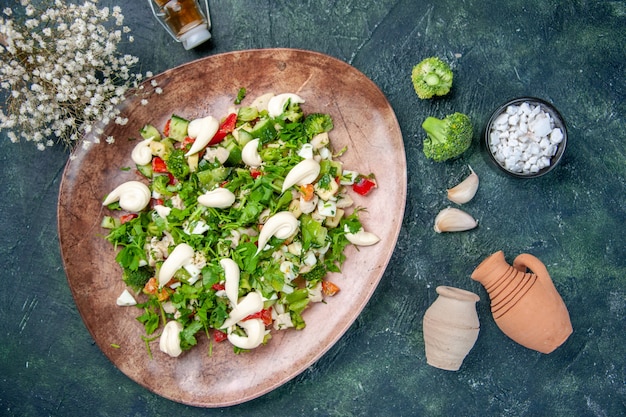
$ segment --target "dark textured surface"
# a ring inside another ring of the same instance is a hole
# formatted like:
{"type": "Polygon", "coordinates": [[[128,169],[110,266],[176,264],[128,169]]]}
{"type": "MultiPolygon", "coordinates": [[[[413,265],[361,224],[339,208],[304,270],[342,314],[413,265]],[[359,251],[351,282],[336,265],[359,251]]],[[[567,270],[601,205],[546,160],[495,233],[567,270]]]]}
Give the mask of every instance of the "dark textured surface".
{"type": "Polygon", "coordinates": [[[70,415],[135,416],[183,415],[190,416],[308,415],[331,416],[417,415],[608,416],[626,415],[626,239],[622,236],[626,215],[626,101],[626,3],[622,1],[387,1],[238,1],[211,2],[214,41],[190,52],[175,44],[153,19],[144,1],[120,4],[136,40],[124,51],[141,57],[142,69],[158,72],[199,57],[247,48],[286,47],[316,50],[348,62],[371,78],[383,90],[395,111],[404,135],[408,166],[408,196],[403,226],[393,258],[378,288],[362,315],[335,347],[299,377],[263,397],[228,409],[200,409],[177,404],[148,392],[118,371],[96,347],[76,310],[61,263],[56,228],[56,198],[67,154],[62,148],[42,153],[29,144],[10,145],[3,132],[0,139],[2,180],[0,257],[2,264],[0,303],[0,414],[12,416],[70,415]],[[507,339],[494,324],[485,291],[468,276],[483,258],[501,248],[510,260],[519,253],[530,252],[544,261],[571,314],[574,334],[550,356],[533,352],[507,339]],[[478,142],[479,131],[493,109],[503,101],[521,95],[533,95],[553,102],[567,120],[569,135],[568,148],[560,166],[546,177],[524,181],[506,177],[491,166],[478,142]],[[459,372],[440,371],[425,364],[421,319],[434,298],[436,285],[450,285],[474,291],[482,297],[477,306],[482,328],[477,342],[459,372]],[[453,111],[465,111],[476,123],[475,145],[461,160],[443,164],[430,163],[421,155],[421,123],[427,115],[441,115],[453,111]],[[446,205],[445,190],[466,175],[468,162],[482,179],[476,198],[463,207],[480,221],[479,228],[468,233],[437,235],[431,230],[435,214],[446,205]],[[439,55],[453,63],[456,81],[451,95],[434,101],[418,101],[408,78],[413,65],[428,55],[439,55]]]}

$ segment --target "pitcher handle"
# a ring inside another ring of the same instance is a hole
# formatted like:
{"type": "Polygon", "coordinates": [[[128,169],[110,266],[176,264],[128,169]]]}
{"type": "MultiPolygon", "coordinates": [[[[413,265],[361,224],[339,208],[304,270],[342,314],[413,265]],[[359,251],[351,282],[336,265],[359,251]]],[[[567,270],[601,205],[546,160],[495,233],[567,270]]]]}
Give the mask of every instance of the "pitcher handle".
{"type": "Polygon", "coordinates": [[[528,253],[524,253],[519,255],[514,259],[513,263],[513,267],[518,270],[522,272],[526,273],[528,269],[530,270],[539,277],[544,278],[548,278],[551,282],[550,276],[543,262],[536,257],[528,253]]]}

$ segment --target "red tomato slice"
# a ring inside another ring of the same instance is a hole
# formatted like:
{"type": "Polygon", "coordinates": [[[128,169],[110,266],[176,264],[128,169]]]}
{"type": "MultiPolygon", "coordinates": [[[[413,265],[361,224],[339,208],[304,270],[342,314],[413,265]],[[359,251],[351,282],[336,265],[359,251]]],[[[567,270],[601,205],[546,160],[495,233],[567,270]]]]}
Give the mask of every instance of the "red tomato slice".
{"type": "Polygon", "coordinates": [[[213,138],[209,141],[208,145],[214,145],[224,140],[227,135],[233,132],[236,126],[237,117],[237,113],[230,113],[222,123],[213,138]]]}
{"type": "Polygon", "coordinates": [[[123,224],[134,219],[135,218],[139,217],[138,216],[136,213],[131,213],[129,214],[123,215],[120,217],[120,221],[122,225],[123,224]]]}
{"type": "Polygon", "coordinates": [[[227,339],[227,333],[221,331],[216,329],[215,331],[214,329],[213,337],[214,341],[219,343],[227,339]]]}
{"type": "Polygon", "coordinates": [[[352,186],[353,191],[354,191],[358,194],[365,196],[375,188],[377,187],[376,182],[372,179],[363,176],[359,176],[352,186]]]}
{"type": "Polygon", "coordinates": [[[152,160],[152,169],[154,173],[168,173],[167,167],[164,160],[161,158],[157,156],[155,156],[152,160]]]}
{"type": "Polygon", "coordinates": [[[262,319],[263,323],[267,326],[271,324],[272,322],[272,316],[271,311],[272,311],[271,307],[267,309],[263,309],[256,313],[250,315],[243,319],[244,320],[257,319],[262,319]]]}

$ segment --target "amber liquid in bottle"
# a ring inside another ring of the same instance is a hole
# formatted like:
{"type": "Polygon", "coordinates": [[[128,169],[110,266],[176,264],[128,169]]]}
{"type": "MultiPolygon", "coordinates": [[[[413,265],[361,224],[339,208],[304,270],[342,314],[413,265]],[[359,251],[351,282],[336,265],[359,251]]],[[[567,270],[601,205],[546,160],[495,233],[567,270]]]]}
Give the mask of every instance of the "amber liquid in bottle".
{"type": "Polygon", "coordinates": [[[193,28],[205,22],[204,18],[200,11],[196,0],[154,0],[158,5],[164,14],[164,20],[176,36],[176,38],[193,28]]]}

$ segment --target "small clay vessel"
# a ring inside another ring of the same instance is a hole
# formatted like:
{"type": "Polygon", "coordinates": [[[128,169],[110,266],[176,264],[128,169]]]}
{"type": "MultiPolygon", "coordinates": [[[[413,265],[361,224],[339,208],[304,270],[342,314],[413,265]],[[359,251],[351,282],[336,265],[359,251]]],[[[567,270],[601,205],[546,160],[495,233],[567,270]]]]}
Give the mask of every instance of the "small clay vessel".
{"type": "Polygon", "coordinates": [[[463,361],[474,345],[477,339],[479,331],[479,321],[475,305],[479,300],[479,296],[471,292],[465,290],[447,286],[440,286],[435,289],[439,296],[426,311],[423,320],[423,330],[427,363],[433,367],[456,372],[461,366],[463,361]]]}
{"type": "Polygon", "coordinates": [[[490,295],[492,314],[497,325],[507,336],[523,346],[544,353],[550,353],[564,343],[573,331],[568,311],[545,266],[539,259],[529,254],[521,254],[514,261],[512,266],[507,263],[503,251],[498,251],[482,261],[472,273],[471,278],[481,283],[490,295]]]}

